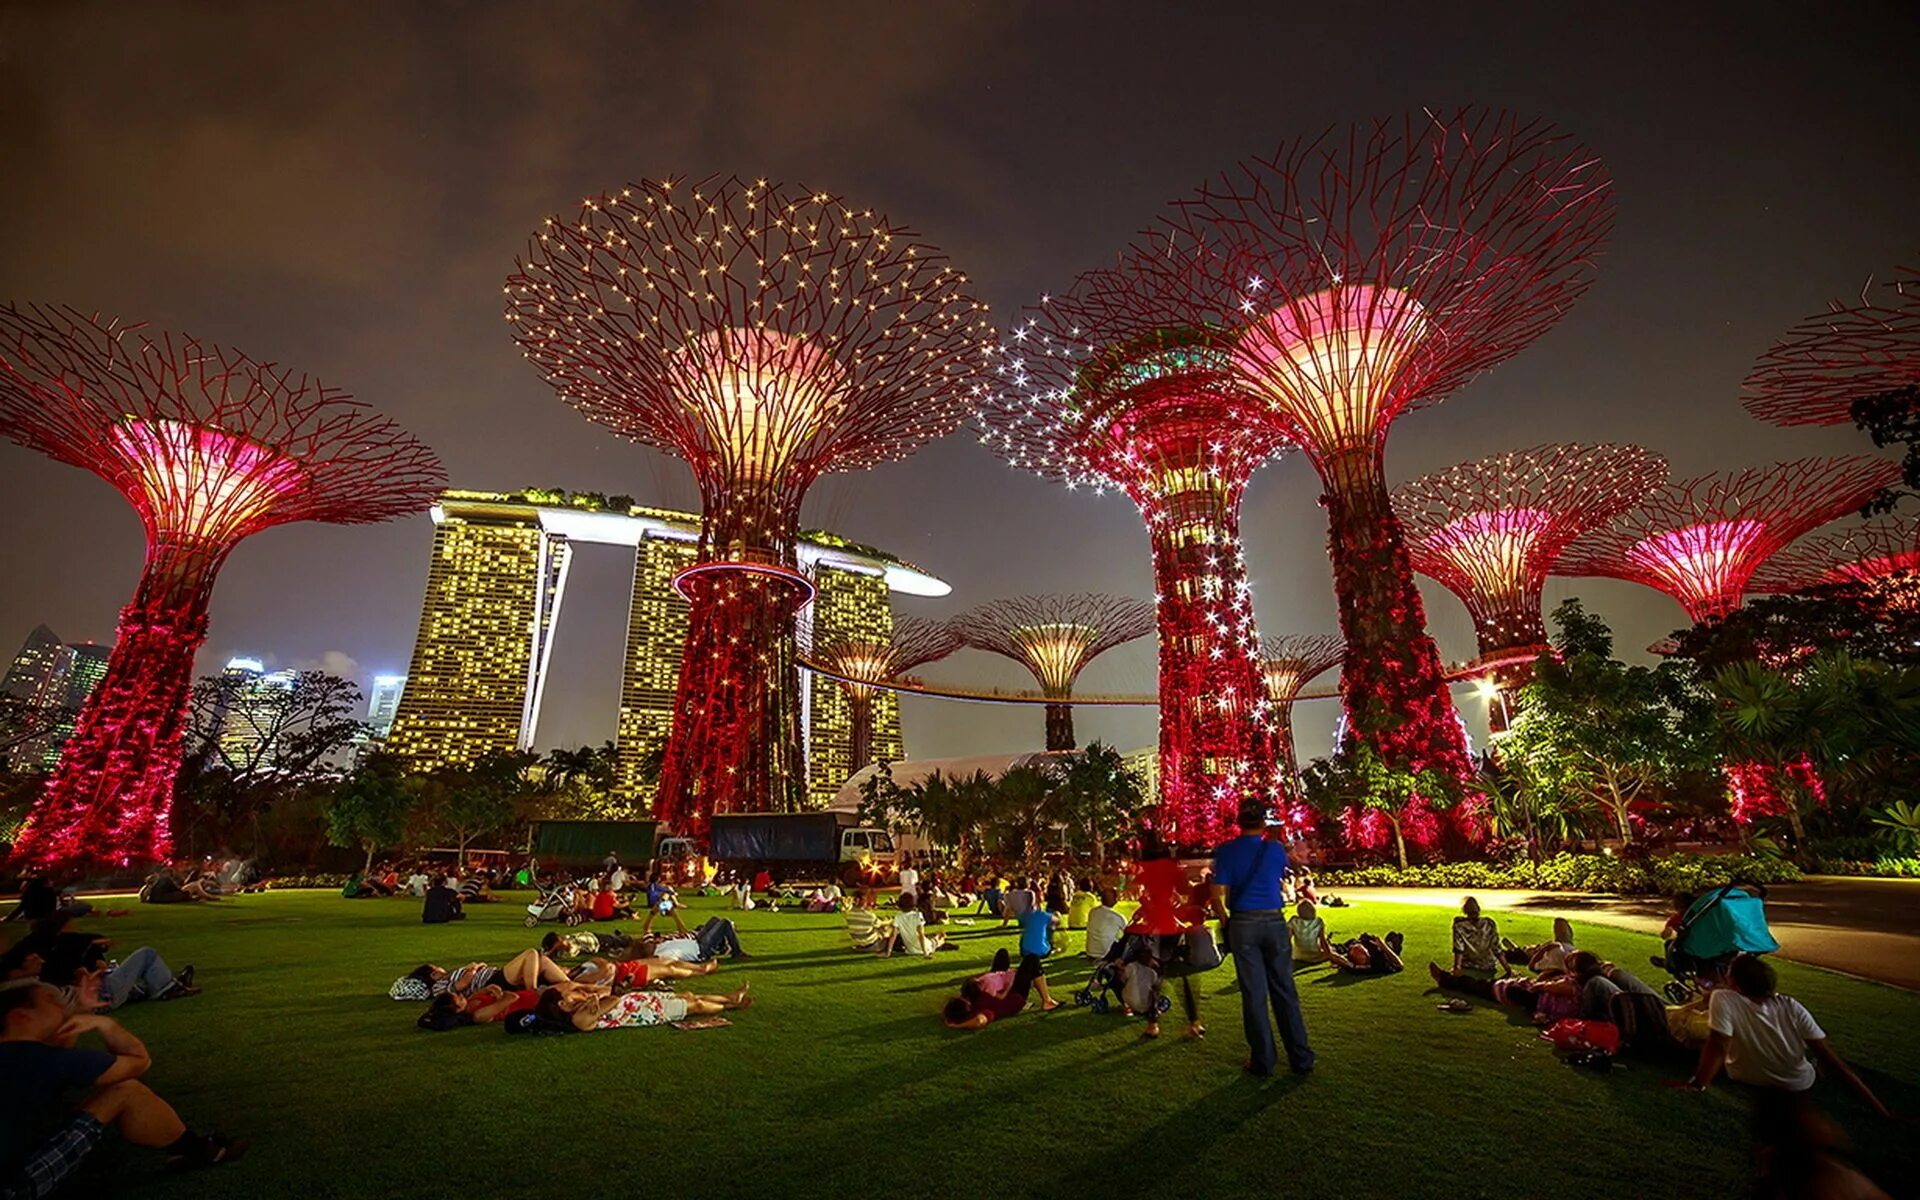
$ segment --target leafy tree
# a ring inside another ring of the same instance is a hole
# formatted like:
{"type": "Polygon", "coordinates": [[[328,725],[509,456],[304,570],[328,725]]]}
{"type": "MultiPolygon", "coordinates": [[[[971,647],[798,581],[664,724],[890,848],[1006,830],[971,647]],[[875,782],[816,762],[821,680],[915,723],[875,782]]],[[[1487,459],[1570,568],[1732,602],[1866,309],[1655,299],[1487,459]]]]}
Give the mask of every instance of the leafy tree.
{"type": "Polygon", "coordinates": [[[1604,808],[1623,844],[1632,843],[1631,810],[1677,774],[1711,760],[1713,731],[1710,703],[1696,682],[1691,664],[1663,663],[1654,667],[1630,666],[1613,657],[1613,635],[1604,622],[1571,598],[1553,612],[1555,652],[1537,660],[1534,678],[1521,691],[1520,712],[1502,745],[1502,756],[1544,786],[1589,797],[1604,808]]]}
{"type": "Polygon", "coordinates": [[[1699,624],[1677,635],[1677,656],[1697,662],[1709,675],[1739,662],[1757,661],[1783,667],[1800,664],[1823,650],[1844,650],[1857,659],[1877,661],[1903,667],[1920,667],[1920,609],[1899,601],[1920,582],[1906,577],[1885,581],[1846,581],[1793,593],[1756,598],[1726,617],[1699,624]]]}
{"type": "Polygon", "coordinates": [[[468,848],[481,836],[501,829],[514,819],[517,802],[530,791],[529,770],[538,760],[533,754],[517,751],[494,751],[467,765],[447,768],[434,774],[429,815],[432,827],[452,844],[463,868],[468,848]]]}
{"type": "Polygon", "coordinates": [[[1920,385],[1909,384],[1855,400],[1850,407],[1850,413],[1856,425],[1870,436],[1875,446],[1881,448],[1896,444],[1904,446],[1902,487],[1883,488],[1862,510],[1863,515],[1883,514],[1892,510],[1901,500],[1920,494],[1920,385]]]}
{"type": "Polygon", "coordinates": [[[362,871],[370,870],[377,848],[397,845],[405,834],[410,813],[421,795],[417,786],[408,778],[399,760],[389,754],[370,754],[349,777],[334,788],[326,810],[328,842],[339,847],[361,847],[366,851],[362,871]]]}
{"type": "Polygon", "coordinates": [[[861,820],[892,827],[911,826],[921,829],[937,845],[954,847],[962,863],[969,862],[984,825],[995,816],[996,782],[982,771],[954,780],[937,771],[903,790],[893,781],[890,764],[883,762],[862,787],[861,820]]]}
{"type": "Polygon", "coordinates": [[[1440,807],[1452,804],[1461,794],[1460,785],[1434,770],[1414,772],[1384,761],[1369,743],[1354,739],[1329,758],[1315,759],[1302,774],[1303,790],[1309,805],[1332,817],[1352,811],[1376,811],[1385,819],[1392,833],[1396,860],[1401,868],[1407,867],[1407,822],[1417,800],[1440,807]]]}
{"type": "Polygon", "coordinates": [[[1077,840],[1083,836],[1097,864],[1104,864],[1107,845],[1133,826],[1149,799],[1142,779],[1126,765],[1121,753],[1097,741],[1059,765],[1056,802],[1059,816],[1077,840]]]}
{"type": "Polygon", "coordinates": [[[1024,863],[1029,873],[1037,873],[1040,867],[1042,838],[1052,829],[1067,823],[1065,807],[1062,803],[1058,776],[1050,767],[1024,764],[1007,769],[995,782],[992,797],[994,811],[990,822],[1020,844],[1024,863]]]}

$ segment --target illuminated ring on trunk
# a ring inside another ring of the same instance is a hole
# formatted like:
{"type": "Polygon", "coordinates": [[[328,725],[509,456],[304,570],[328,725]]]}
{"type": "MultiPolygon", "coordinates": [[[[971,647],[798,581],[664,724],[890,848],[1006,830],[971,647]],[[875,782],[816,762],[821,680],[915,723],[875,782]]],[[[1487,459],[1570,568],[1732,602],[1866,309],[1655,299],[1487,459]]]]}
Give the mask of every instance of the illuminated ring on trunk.
{"type": "Polygon", "coordinates": [[[797,586],[803,593],[795,609],[807,607],[817,595],[817,587],[805,574],[791,568],[774,564],[732,560],[700,563],[677,572],[671,579],[671,586],[683,597],[692,602],[693,598],[686,586],[686,581],[695,576],[723,572],[734,572],[760,575],[783,580],[797,586]]]}

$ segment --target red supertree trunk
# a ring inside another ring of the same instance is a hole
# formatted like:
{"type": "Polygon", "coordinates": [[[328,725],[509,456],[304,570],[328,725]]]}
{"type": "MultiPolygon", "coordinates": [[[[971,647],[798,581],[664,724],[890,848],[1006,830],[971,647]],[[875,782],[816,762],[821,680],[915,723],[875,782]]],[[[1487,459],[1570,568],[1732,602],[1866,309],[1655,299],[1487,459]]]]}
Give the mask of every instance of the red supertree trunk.
{"type": "Polygon", "coordinates": [[[1387,763],[1411,770],[1435,769],[1458,779],[1472,774],[1462,733],[1449,696],[1439,654],[1426,629],[1424,609],[1398,519],[1392,509],[1377,449],[1351,451],[1329,462],[1322,501],[1329,514],[1329,552],[1342,632],[1347,646],[1341,679],[1342,700],[1348,720],[1348,736],[1371,744],[1387,763]]]}
{"type": "Polygon", "coordinates": [[[1048,751],[1069,751],[1076,748],[1077,740],[1073,717],[1073,706],[1069,703],[1050,703],[1045,706],[1045,746],[1048,751]]]}
{"type": "Polygon", "coordinates": [[[180,766],[196,655],[206,638],[208,598],[227,548],[157,547],[151,550],[135,599],[120,614],[117,636],[104,676],[80,714],[52,779],[18,835],[13,852],[17,862],[42,867],[60,864],[123,868],[131,864],[164,861],[171,855],[170,820],[175,783],[180,766]]]}
{"type": "Polygon", "coordinates": [[[1158,604],[1160,719],[1160,810],[1169,836],[1183,847],[1211,846],[1232,835],[1241,803],[1249,795],[1265,796],[1274,786],[1277,748],[1257,648],[1249,586],[1238,530],[1239,489],[1236,485],[1204,498],[1192,493],[1142,508],[1149,524],[1158,604]]]}
{"type": "Polygon", "coordinates": [[[849,711],[849,776],[872,763],[872,690],[864,688],[848,689],[849,711]]]}

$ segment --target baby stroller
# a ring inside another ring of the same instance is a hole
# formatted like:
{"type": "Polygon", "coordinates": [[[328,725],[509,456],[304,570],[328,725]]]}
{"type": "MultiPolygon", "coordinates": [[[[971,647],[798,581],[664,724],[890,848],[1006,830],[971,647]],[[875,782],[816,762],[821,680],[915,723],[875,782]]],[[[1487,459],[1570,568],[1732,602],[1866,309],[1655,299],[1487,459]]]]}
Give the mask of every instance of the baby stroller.
{"type": "MultiPolygon", "coordinates": [[[[1146,950],[1141,935],[1127,934],[1121,954],[1097,963],[1087,984],[1073,994],[1076,1006],[1087,1007],[1097,1014],[1104,1014],[1117,1006],[1137,1012],[1145,1011],[1159,974],[1146,950]]],[[[1160,1014],[1169,1011],[1172,1001],[1169,996],[1161,995],[1157,1007],[1160,1014]]]]}
{"type": "Polygon", "coordinates": [[[524,922],[527,927],[532,928],[543,922],[558,921],[570,927],[584,923],[588,918],[588,914],[579,911],[575,905],[576,889],[572,883],[562,883],[551,888],[541,889],[538,901],[526,905],[527,915],[524,922]]]}
{"type": "Polygon", "coordinates": [[[1740,953],[1766,954],[1779,950],[1767,924],[1764,904],[1765,886],[1753,884],[1727,884],[1704,893],[1690,904],[1666,944],[1664,955],[1653,959],[1655,965],[1664,967],[1674,978],[1662,990],[1674,1004],[1685,1004],[1701,992],[1700,978],[1718,975],[1740,953]]]}

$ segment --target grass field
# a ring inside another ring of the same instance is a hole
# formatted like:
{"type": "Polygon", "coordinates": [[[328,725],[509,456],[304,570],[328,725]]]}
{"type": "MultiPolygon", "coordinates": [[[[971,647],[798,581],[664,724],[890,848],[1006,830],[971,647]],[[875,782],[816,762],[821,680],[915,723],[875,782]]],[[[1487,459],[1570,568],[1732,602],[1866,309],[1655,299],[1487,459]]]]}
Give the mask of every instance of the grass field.
{"type": "MultiPolygon", "coordinates": [[[[281,893],[92,922],[128,948],[151,942],[174,964],[196,963],[204,996],[122,1010],[157,1059],[148,1080],[195,1124],[251,1137],[252,1155],[234,1167],[172,1178],[153,1156],[114,1146],[74,1196],[371,1198],[446,1194],[744,1196],[1147,1194],[1449,1197],[1577,1195],[1718,1197],[1742,1193],[1747,1098],[1724,1084],[1705,1096],[1662,1089],[1663,1071],[1635,1065],[1602,1077],[1561,1065],[1529,1027],[1488,1006],[1463,1016],[1438,1013],[1423,965],[1445,948],[1446,909],[1366,903],[1328,914],[1335,934],[1402,929],[1411,970],[1390,978],[1334,977],[1321,967],[1302,976],[1301,995],[1320,1066],[1310,1079],[1250,1080],[1239,1069],[1244,1053],[1230,965],[1201,978],[1207,1040],[1142,1042],[1139,1023],[1068,1007],[963,1035],[941,1027],[937,1006],[1007,938],[988,923],[959,931],[960,950],[929,960],[879,960],[847,951],[838,916],[739,913],[750,961],[712,976],[715,991],[750,977],[757,1003],[729,1028],[691,1032],[660,1028],[568,1037],[510,1038],[493,1026],[432,1035],[413,1028],[419,1006],[386,1000],[388,982],[419,962],[501,961],[531,941],[518,902],[479,906],[464,925],[421,927],[412,900],[348,902],[328,893],[281,893]]],[[[1801,998],[1889,1104],[1920,1112],[1920,996],[1782,963],[1782,988],[1801,998]]],[[[1823,1082],[1819,1093],[1857,1140],[1861,1165],[1894,1194],[1913,1194],[1920,1155],[1912,1138],[1823,1082]]],[[[1648,937],[1591,925],[1578,927],[1580,944],[1637,967],[1657,945],[1648,937]]],[[[1088,971],[1068,956],[1051,976],[1063,1001],[1088,971]]],[[[1504,930],[1521,942],[1545,937],[1548,919],[1510,917],[1504,930]]],[[[692,900],[696,922],[719,902],[692,900]]]]}

